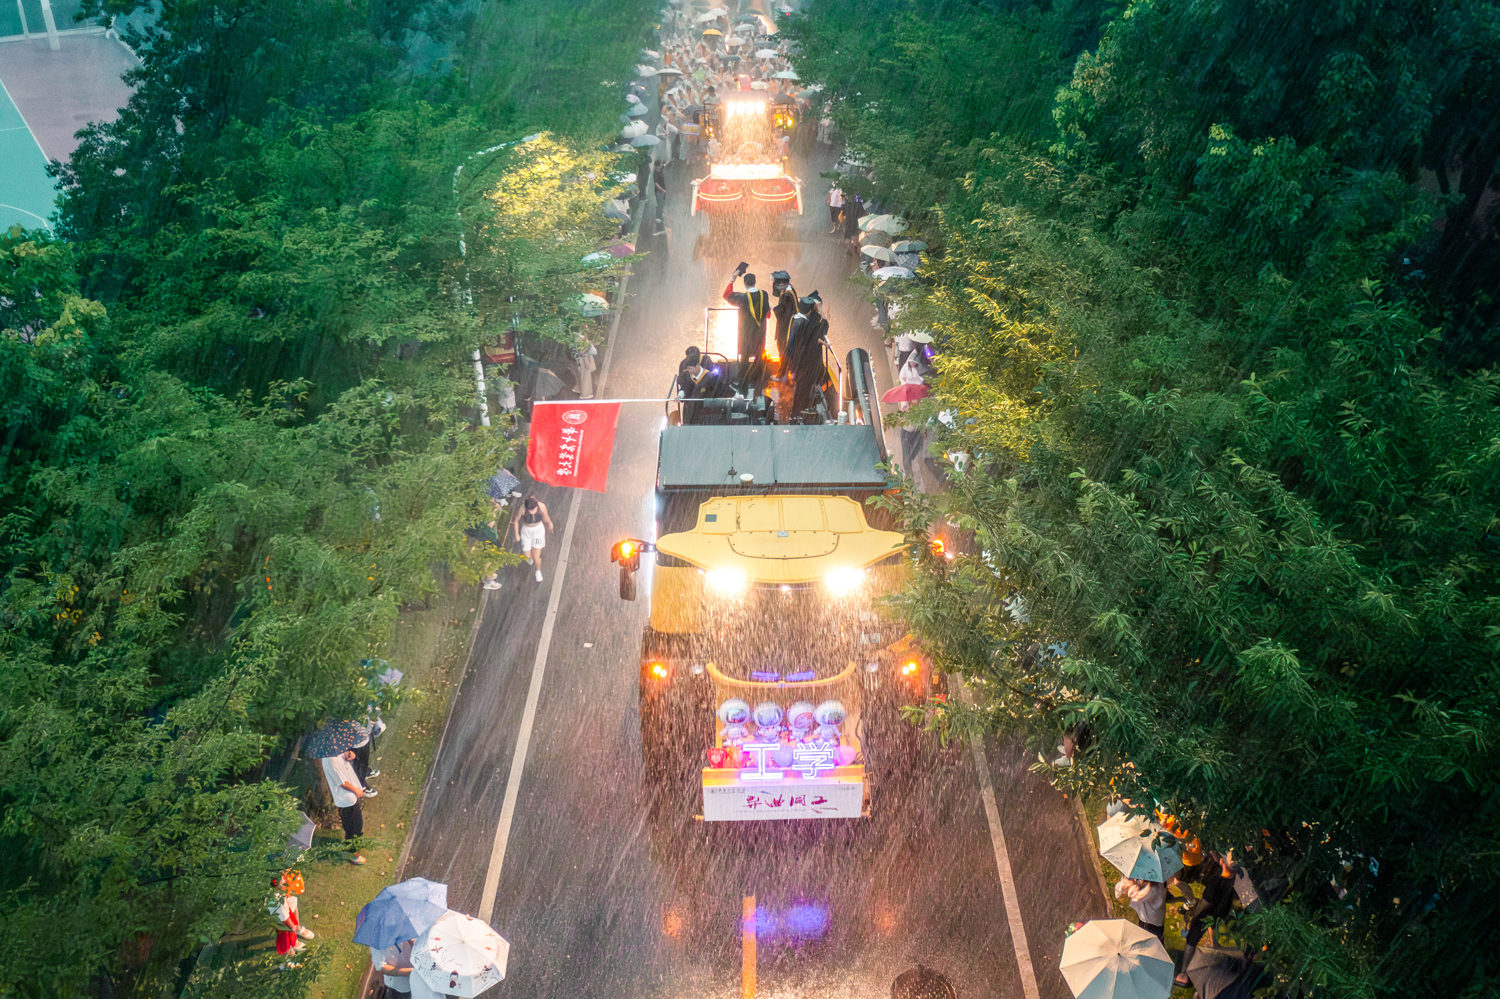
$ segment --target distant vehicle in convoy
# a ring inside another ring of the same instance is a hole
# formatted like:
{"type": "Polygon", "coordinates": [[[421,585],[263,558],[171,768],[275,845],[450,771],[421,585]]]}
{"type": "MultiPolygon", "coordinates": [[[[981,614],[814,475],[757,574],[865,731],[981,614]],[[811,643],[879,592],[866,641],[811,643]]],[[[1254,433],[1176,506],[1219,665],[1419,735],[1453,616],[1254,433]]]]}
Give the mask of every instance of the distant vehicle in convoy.
{"type": "Polygon", "coordinates": [[[717,155],[708,157],[708,175],[692,180],[692,215],[707,214],[711,220],[732,216],[775,215],[794,210],[803,215],[802,181],[788,173],[783,147],[796,127],[794,106],[764,91],[741,89],[728,94],[718,103],[705,106],[699,116],[700,140],[706,148],[716,149],[717,155]]]}
{"type": "Polygon", "coordinates": [[[701,788],[701,818],[711,822],[803,818],[856,818],[870,814],[874,776],[897,750],[900,708],[942,691],[927,661],[898,623],[880,611],[875,600],[903,583],[905,540],[887,513],[864,502],[887,491],[886,452],[868,354],[858,348],[848,353],[833,409],[824,424],[778,425],[767,398],[702,398],[673,402],[661,433],[655,490],[655,539],[622,539],[610,554],[620,565],[622,598],[636,599],[636,573],[645,572],[651,606],[640,658],[640,724],[647,769],[657,780],[679,775],[701,788]]]}

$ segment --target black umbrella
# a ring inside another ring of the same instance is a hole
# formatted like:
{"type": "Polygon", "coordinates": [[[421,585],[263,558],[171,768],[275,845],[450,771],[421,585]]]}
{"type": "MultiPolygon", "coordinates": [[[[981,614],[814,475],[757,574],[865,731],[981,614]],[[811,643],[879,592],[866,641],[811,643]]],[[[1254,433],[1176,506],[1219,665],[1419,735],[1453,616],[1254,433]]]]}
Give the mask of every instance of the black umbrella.
{"type": "Polygon", "coordinates": [[[1236,983],[1250,964],[1248,956],[1243,951],[1204,946],[1197,949],[1185,970],[1188,977],[1203,999],[1215,999],[1236,983]]]}

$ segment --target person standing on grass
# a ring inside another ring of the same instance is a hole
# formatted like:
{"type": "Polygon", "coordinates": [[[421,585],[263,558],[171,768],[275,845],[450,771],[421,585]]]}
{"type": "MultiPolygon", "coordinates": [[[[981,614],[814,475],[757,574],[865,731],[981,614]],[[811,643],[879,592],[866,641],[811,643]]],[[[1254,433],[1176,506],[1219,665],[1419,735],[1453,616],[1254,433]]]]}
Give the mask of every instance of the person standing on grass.
{"type": "Polygon", "coordinates": [[[512,520],[514,537],[521,544],[523,557],[532,562],[535,569],[535,580],[540,583],[543,579],[540,563],[542,550],[545,546],[546,532],[553,528],[546,506],[533,496],[526,498],[521,516],[512,520]]]}
{"type": "Polygon", "coordinates": [[[1124,877],[1116,886],[1114,893],[1116,897],[1126,899],[1137,915],[1139,926],[1164,942],[1164,932],[1166,893],[1165,885],[1160,882],[1124,877]]]}
{"type": "Polygon", "coordinates": [[[382,974],[385,986],[390,993],[408,994],[412,993],[411,978],[413,970],[412,961],[412,950],[415,940],[409,939],[392,945],[380,951],[371,946],[370,951],[373,965],[378,973],[382,974]]]}
{"type": "Polygon", "coordinates": [[[370,753],[372,745],[373,734],[367,729],[361,742],[354,747],[352,763],[356,778],[361,787],[365,787],[365,797],[374,797],[378,793],[373,788],[369,788],[367,783],[369,779],[380,776],[381,772],[377,769],[372,770],[370,764],[370,753]]]}
{"type": "MultiPolygon", "coordinates": [[[[300,941],[315,939],[316,933],[300,925],[297,894],[301,891],[299,875],[295,885],[289,876],[292,872],[286,872],[271,879],[272,892],[267,903],[267,908],[277,926],[276,941],[277,953],[283,957],[306,950],[306,944],[300,941]]],[[[284,967],[297,967],[289,961],[284,967]]]]}
{"type": "MultiPolygon", "coordinates": [[[[353,761],[356,755],[352,749],[337,756],[323,758],[321,762],[324,776],[334,803],[337,808],[346,841],[354,840],[362,836],[363,826],[361,799],[370,795],[358,778],[353,767],[353,761]]],[[[364,865],[367,861],[352,846],[349,850],[349,862],[356,865],[364,865]]]]}

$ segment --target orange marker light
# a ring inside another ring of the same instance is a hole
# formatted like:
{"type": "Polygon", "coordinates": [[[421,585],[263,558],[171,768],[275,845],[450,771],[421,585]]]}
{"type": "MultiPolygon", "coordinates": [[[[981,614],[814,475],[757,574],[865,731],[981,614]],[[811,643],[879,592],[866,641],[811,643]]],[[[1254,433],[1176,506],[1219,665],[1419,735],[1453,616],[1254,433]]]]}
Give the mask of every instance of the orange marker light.
{"type": "Polygon", "coordinates": [[[909,674],[916,672],[919,668],[919,664],[915,661],[911,661],[902,666],[902,674],[909,674]]]}
{"type": "Polygon", "coordinates": [[[626,558],[630,557],[633,552],[634,548],[633,544],[629,541],[625,541],[620,543],[620,552],[621,556],[626,558]]]}
{"type": "Polygon", "coordinates": [[[935,538],[930,541],[930,549],[933,555],[940,557],[945,554],[945,544],[941,538],[935,538]]]}
{"type": "Polygon", "coordinates": [[[666,665],[661,662],[652,662],[649,668],[650,673],[658,679],[665,680],[669,674],[666,665]]]}

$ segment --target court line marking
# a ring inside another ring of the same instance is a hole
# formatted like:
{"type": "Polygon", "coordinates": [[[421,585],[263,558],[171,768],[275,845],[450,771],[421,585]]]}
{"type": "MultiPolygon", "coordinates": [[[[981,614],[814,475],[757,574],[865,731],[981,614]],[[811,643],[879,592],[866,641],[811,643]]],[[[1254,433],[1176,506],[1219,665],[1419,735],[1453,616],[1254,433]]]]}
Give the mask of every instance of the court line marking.
{"type": "MultiPolygon", "coordinates": [[[[507,850],[522,778],[562,593],[562,583],[565,576],[581,503],[583,490],[575,490],[565,526],[541,634],[533,664],[531,679],[508,778],[500,816],[496,829],[477,916],[487,923],[493,923],[493,914],[503,862],[507,850]]],[[[620,319],[623,314],[629,277],[628,271],[620,280],[620,308],[615,313],[595,388],[595,398],[602,396],[612,359],[620,319]]]]}
{"type": "Polygon", "coordinates": [[[1037,983],[1019,905],[1018,896],[989,769],[984,753],[982,737],[976,736],[969,740],[981,788],[981,796],[988,823],[1008,921],[1021,979],[1025,999],[1040,999],[1037,983]]]}
{"type": "Polygon", "coordinates": [[[1,79],[0,79],[0,92],[3,92],[10,105],[14,108],[41,155],[44,163],[50,163],[51,161],[26,119],[1,79]]]}

